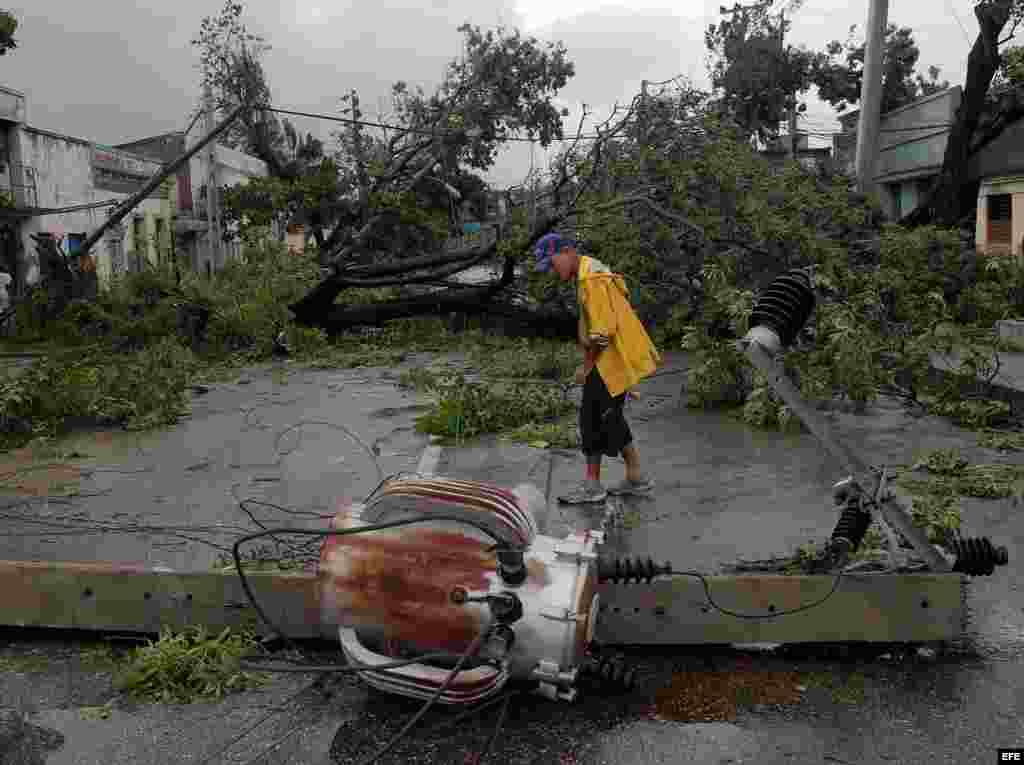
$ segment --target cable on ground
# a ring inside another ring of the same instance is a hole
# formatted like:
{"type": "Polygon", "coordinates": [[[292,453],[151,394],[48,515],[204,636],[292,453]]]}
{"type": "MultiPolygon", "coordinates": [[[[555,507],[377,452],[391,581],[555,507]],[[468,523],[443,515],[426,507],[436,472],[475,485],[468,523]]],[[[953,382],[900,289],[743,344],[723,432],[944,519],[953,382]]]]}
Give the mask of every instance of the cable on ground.
{"type": "Polygon", "coordinates": [[[458,663],[449,673],[444,682],[423,705],[387,743],[371,756],[361,761],[358,765],[372,765],[397,745],[426,714],[443,695],[454,681],[465,663],[476,654],[489,634],[491,630],[482,630],[462,655],[458,663]]]}
{"type": "Polygon", "coordinates": [[[248,579],[244,572],[240,550],[242,545],[260,538],[286,534],[324,539],[333,536],[346,536],[396,528],[429,522],[446,521],[459,523],[473,527],[491,537],[496,543],[501,544],[501,540],[484,524],[464,517],[453,515],[438,515],[403,519],[348,529],[315,530],[294,528],[280,528],[264,530],[247,535],[235,541],[232,547],[232,553],[237,573],[247,598],[259,617],[272,633],[298,652],[297,646],[280,627],[273,622],[260,605],[255,597],[248,579]]]}
{"type": "Polygon", "coordinates": [[[832,587],[828,593],[817,601],[791,609],[783,611],[772,611],[767,614],[743,614],[729,610],[718,604],[712,596],[706,575],[696,571],[676,570],[670,570],[667,575],[695,578],[701,582],[707,599],[712,608],[727,616],[740,619],[755,620],[773,619],[810,610],[823,604],[836,593],[843,576],[846,572],[841,570],[835,577],[832,587]]]}

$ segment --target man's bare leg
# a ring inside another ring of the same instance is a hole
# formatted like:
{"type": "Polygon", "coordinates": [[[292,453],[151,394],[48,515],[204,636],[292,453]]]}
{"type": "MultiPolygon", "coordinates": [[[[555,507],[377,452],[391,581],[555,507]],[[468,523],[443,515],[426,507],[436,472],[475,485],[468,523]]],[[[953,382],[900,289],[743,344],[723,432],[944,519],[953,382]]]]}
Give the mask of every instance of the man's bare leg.
{"type": "Polygon", "coordinates": [[[632,443],[623,449],[622,454],[626,467],[626,476],[624,481],[608,489],[608,493],[615,495],[646,495],[650,493],[653,487],[653,482],[646,477],[641,467],[639,454],[634,444],[632,443]]]}
{"type": "Polygon", "coordinates": [[[626,478],[631,481],[639,482],[645,479],[640,463],[640,457],[635,445],[632,443],[623,449],[622,454],[626,468],[626,478]]]}

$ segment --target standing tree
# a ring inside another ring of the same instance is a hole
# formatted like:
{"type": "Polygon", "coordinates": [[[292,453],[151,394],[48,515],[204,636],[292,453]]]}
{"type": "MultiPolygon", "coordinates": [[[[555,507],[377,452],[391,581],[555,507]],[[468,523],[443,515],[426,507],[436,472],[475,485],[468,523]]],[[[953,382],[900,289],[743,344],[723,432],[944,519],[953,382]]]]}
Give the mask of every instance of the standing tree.
{"type": "Polygon", "coordinates": [[[18,21],[9,11],[0,9],[0,55],[5,55],[8,51],[17,47],[17,43],[14,36],[18,26],[18,21]]]}
{"type": "MultiPolygon", "coordinates": [[[[790,109],[806,110],[806,104],[798,102],[800,95],[808,91],[815,66],[823,56],[803,48],[784,44],[784,36],[790,25],[782,13],[773,13],[774,0],[761,0],[751,5],[734,4],[732,8],[721,8],[724,17],[717,26],[711,25],[705,33],[713,89],[720,94],[719,107],[749,134],[762,140],[778,134],[780,124],[790,109]]],[[[795,9],[798,3],[791,3],[790,8],[795,9]]]]}
{"type": "Polygon", "coordinates": [[[265,161],[273,177],[290,179],[317,169],[324,156],[322,142],[310,135],[301,136],[290,123],[280,121],[266,109],[271,105],[270,88],[262,63],[263,57],[270,47],[262,37],[250,32],[242,19],[243,3],[227,0],[219,15],[202,19],[199,34],[191,43],[199,50],[199,65],[202,90],[212,95],[214,110],[223,115],[244,104],[241,115],[221,140],[225,145],[242,150],[265,161]]]}
{"type": "Polygon", "coordinates": [[[1024,3],[1020,0],[978,0],[973,8],[980,29],[968,57],[963,96],[947,141],[942,169],[928,199],[907,217],[906,222],[913,225],[931,223],[952,227],[960,224],[976,206],[977,182],[969,182],[967,175],[969,159],[1002,133],[1006,127],[1024,116],[1024,100],[1011,78],[1019,76],[1020,54],[1008,48],[1006,61],[999,50],[1013,38],[1016,29],[1024,17],[1024,3]],[[1003,86],[993,89],[993,84],[1003,86]]]}
{"type": "Polygon", "coordinates": [[[243,3],[226,0],[219,14],[202,19],[199,34],[191,43],[198,49],[202,88],[212,96],[214,109],[222,115],[244,104],[240,117],[221,140],[224,144],[255,156],[267,163],[269,176],[225,191],[225,219],[257,225],[298,221],[308,225],[315,240],[322,246],[326,228],[333,226],[345,212],[345,206],[337,202],[347,188],[345,178],[339,175],[336,162],[325,155],[323,142],[310,134],[301,135],[288,120],[281,121],[265,108],[270,106],[270,89],[262,62],[263,56],[271,48],[263,38],[250,32],[243,20],[243,3]]]}
{"type": "MultiPolygon", "coordinates": [[[[936,67],[929,67],[927,78],[915,71],[920,54],[910,28],[889,25],[886,31],[883,55],[883,91],[881,109],[882,114],[910,103],[919,98],[949,87],[948,81],[939,81],[940,70],[936,67]]],[[[819,59],[812,76],[820,97],[841,112],[860,101],[865,53],[865,43],[854,44],[852,37],[856,27],[851,27],[847,42],[832,41],[826,48],[827,56],[819,59]]]]}
{"type": "Polygon", "coordinates": [[[1014,46],[1003,50],[1001,67],[993,81],[993,87],[1005,88],[1024,85],[1024,47],[1014,46]]]}

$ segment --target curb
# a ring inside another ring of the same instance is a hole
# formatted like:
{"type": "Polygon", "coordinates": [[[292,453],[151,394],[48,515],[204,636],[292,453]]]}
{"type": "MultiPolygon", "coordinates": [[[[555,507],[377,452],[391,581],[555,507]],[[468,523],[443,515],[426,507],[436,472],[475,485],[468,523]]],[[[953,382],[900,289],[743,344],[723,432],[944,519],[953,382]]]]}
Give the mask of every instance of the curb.
{"type": "MultiPolygon", "coordinates": [[[[1024,391],[1011,385],[993,382],[986,382],[979,379],[975,384],[977,392],[988,398],[1004,402],[1009,404],[1011,415],[1015,417],[1024,417],[1024,391]]],[[[951,370],[942,369],[932,365],[930,376],[933,382],[940,383],[955,377],[955,373],[951,370]]]]}
{"type": "Polygon", "coordinates": [[[439,439],[432,435],[430,442],[421,455],[416,471],[419,474],[423,476],[434,476],[443,453],[443,447],[439,445],[439,439]]]}

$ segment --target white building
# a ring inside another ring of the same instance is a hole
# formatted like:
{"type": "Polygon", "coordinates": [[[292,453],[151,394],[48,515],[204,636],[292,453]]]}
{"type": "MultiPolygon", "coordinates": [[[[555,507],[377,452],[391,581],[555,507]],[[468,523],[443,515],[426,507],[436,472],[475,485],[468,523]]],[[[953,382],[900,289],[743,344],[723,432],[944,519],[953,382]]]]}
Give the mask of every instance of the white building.
{"type": "MultiPolygon", "coordinates": [[[[950,132],[962,99],[962,87],[956,86],[920,99],[910,104],[882,115],[880,148],[874,167],[874,175],[887,215],[897,220],[907,215],[923,202],[942,166],[950,132]]],[[[987,254],[1024,256],[1024,119],[1007,126],[999,136],[971,156],[967,166],[966,183],[978,186],[975,224],[975,240],[978,251],[987,254]]],[[[839,118],[846,132],[835,138],[837,153],[851,173],[855,152],[857,111],[839,118]]]]}
{"type": "MultiPolygon", "coordinates": [[[[909,214],[923,201],[942,165],[949,133],[962,97],[962,87],[953,86],[881,115],[879,149],[873,168],[874,177],[886,216],[897,220],[909,214]]],[[[855,175],[856,132],[859,109],[838,117],[844,132],[834,137],[834,155],[848,175],[855,175]]]]}
{"type": "MultiPolygon", "coordinates": [[[[233,186],[255,177],[264,177],[268,175],[267,163],[244,153],[215,143],[199,152],[177,174],[174,219],[175,250],[180,256],[184,256],[194,271],[209,274],[222,268],[229,258],[238,254],[238,242],[225,242],[215,233],[221,229],[219,213],[219,190],[226,186],[233,186]],[[209,195],[209,188],[216,190],[212,201],[209,195]]],[[[119,145],[119,149],[126,150],[166,163],[180,156],[199,141],[205,133],[207,126],[193,127],[188,133],[174,132],[119,145]]]]}
{"type": "MultiPolygon", "coordinates": [[[[51,234],[66,253],[73,255],[84,239],[105,221],[109,211],[143,186],[162,167],[158,161],[83,139],[36,128],[29,124],[27,98],[19,92],[0,87],[0,268],[13,275],[16,293],[39,280],[40,274],[33,234],[51,234]]],[[[89,267],[94,267],[102,281],[112,274],[140,268],[143,261],[157,262],[168,251],[174,180],[172,179],[143,201],[121,225],[113,227],[90,254],[89,267]]]]}

